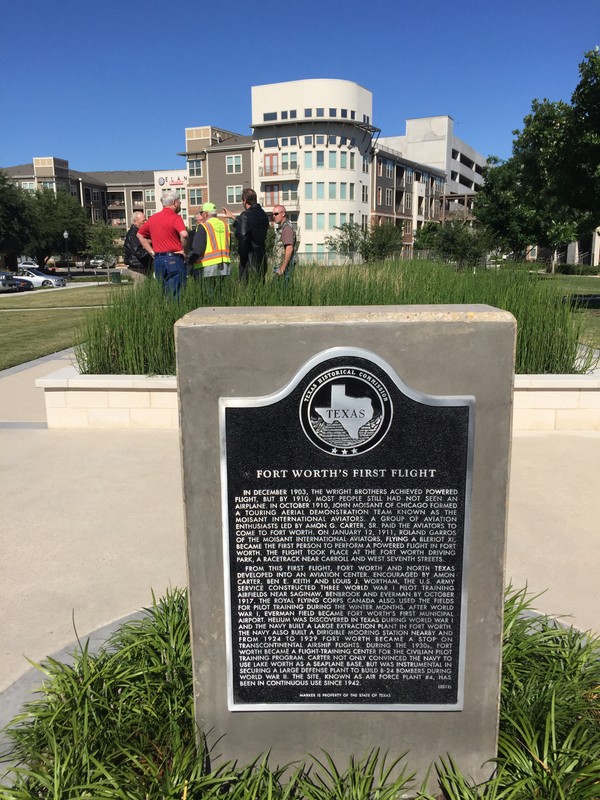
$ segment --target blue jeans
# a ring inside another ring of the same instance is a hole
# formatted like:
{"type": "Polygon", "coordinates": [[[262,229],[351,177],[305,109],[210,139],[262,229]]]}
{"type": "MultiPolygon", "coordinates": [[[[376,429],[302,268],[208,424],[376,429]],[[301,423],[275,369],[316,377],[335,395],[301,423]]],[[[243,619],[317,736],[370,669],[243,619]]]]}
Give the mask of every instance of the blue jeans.
{"type": "Polygon", "coordinates": [[[179,300],[180,293],[186,281],[186,268],[182,256],[176,254],[162,255],[155,254],[154,263],[154,271],[156,279],[161,282],[164,290],[167,295],[172,295],[179,300]]]}

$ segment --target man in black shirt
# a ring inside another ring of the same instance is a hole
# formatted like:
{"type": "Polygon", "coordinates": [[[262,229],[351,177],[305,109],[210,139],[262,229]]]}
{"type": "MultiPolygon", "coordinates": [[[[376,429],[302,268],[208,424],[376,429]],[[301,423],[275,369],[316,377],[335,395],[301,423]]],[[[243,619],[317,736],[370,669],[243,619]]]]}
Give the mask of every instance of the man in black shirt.
{"type": "Polygon", "coordinates": [[[125,237],[124,244],[124,259],[125,263],[132,272],[133,276],[134,284],[138,285],[146,279],[149,267],[152,260],[150,255],[142,246],[137,236],[138,231],[141,226],[146,220],[145,213],[138,211],[133,213],[131,220],[131,226],[125,237]]]}
{"type": "Polygon", "coordinates": [[[251,273],[259,276],[264,281],[267,268],[267,261],[265,249],[265,243],[269,225],[269,219],[266,213],[258,203],[256,192],[250,188],[246,188],[242,193],[242,203],[245,209],[237,218],[224,207],[223,211],[225,216],[234,221],[233,226],[238,241],[239,265],[239,280],[247,281],[251,273]]]}

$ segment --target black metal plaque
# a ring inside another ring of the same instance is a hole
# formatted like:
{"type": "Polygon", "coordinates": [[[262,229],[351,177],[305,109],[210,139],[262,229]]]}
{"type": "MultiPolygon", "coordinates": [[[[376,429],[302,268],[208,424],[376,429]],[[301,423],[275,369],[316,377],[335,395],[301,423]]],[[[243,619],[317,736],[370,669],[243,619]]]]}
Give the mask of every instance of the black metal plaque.
{"type": "Polygon", "coordinates": [[[220,398],[229,703],[230,710],[461,710],[463,701],[466,595],[466,558],[475,398],[429,396],[413,390],[376,354],[355,348],[333,348],[318,354],[303,366],[290,383],[275,394],[259,398],[220,398]]]}

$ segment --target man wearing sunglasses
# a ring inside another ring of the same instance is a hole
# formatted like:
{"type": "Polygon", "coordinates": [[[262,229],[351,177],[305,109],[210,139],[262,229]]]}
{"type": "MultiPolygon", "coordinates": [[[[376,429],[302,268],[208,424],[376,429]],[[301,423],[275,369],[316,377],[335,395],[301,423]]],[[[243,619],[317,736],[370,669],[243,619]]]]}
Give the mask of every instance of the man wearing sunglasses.
{"type": "Polygon", "coordinates": [[[274,274],[288,281],[293,271],[295,259],[295,249],[296,239],[295,232],[291,223],[288,218],[285,207],[281,205],[276,205],[273,209],[272,216],[275,227],[276,239],[274,257],[274,274]]]}

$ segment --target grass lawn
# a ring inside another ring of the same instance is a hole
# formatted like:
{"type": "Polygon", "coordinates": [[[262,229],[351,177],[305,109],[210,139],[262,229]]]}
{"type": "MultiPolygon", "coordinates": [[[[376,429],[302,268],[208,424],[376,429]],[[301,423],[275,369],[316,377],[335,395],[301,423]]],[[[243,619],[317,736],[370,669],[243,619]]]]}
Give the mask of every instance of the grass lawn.
{"type": "Polygon", "coordinates": [[[557,284],[557,285],[564,294],[600,294],[600,276],[548,275],[542,279],[551,281],[557,284]]]}
{"type": "Polygon", "coordinates": [[[78,342],[83,321],[92,309],[104,306],[115,292],[129,290],[124,287],[112,285],[100,286],[86,286],[82,288],[67,288],[41,292],[35,291],[0,297],[0,369],[5,369],[70,347],[78,342]]]}

